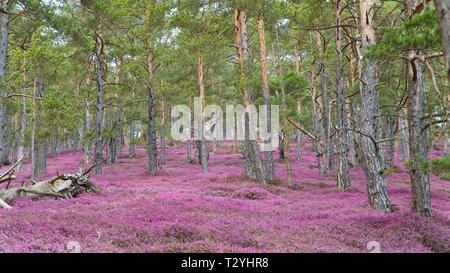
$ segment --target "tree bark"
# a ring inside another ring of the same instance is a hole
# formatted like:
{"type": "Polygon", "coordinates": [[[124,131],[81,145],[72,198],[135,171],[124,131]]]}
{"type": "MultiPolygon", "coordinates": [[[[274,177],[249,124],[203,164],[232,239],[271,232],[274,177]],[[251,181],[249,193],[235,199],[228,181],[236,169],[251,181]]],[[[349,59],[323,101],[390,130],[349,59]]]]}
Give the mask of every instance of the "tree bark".
{"type": "Polygon", "coordinates": [[[320,90],[321,92],[320,97],[316,97],[320,99],[319,105],[321,113],[319,121],[319,130],[321,137],[323,152],[321,156],[322,158],[323,166],[322,174],[328,178],[331,165],[331,160],[332,155],[330,143],[330,119],[329,112],[330,114],[329,101],[329,95],[327,81],[325,73],[325,69],[324,54],[325,49],[322,44],[322,40],[320,32],[316,30],[316,38],[317,46],[319,50],[318,65],[318,71],[320,82],[320,90]]]}
{"type": "Polygon", "coordinates": [[[316,154],[319,172],[322,177],[327,177],[326,170],[324,154],[324,150],[322,142],[322,133],[320,124],[321,116],[322,116],[319,99],[319,95],[317,91],[316,72],[314,68],[311,74],[310,79],[310,83],[312,91],[312,97],[311,95],[312,103],[311,101],[312,109],[312,122],[313,132],[316,137],[314,139],[314,143],[313,147],[316,154]]]}
{"type": "MultiPolygon", "coordinates": [[[[0,12],[0,159],[3,159],[4,155],[4,135],[5,119],[6,111],[5,107],[4,100],[6,93],[5,85],[6,79],[6,71],[8,48],[8,31],[9,14],[8,10],[10,1],[2,0],[0,4],[1,9],[5,12],[0,12]]],[[[0,160],[0,167],[3,166],[3,160],[0,160]]]]}
{"type": "MultiPolygon", "coordinates": [[[[262,14],[259,14],[257,18],[257,26],[259,37],[260,58],[261,72],[262,87],[264,102],[267,108],[267,121],[266,119],[267,132],[272,132],[271,123],[271,107],[268,70],[267,55],[265,33],[264,20],[262,14]]],[[[265,175],[268,180],[272,180],[274,177],[274,171],[273,151],[264,151],[264,167],[265,175]]],[[[271,138],[268,142],[268,143],[272,143],[271,138]]]]}
{"type": "Polygon", "coordinates": [[[342,46],[342,28],[340,27],[341,23],[342,1],[340,0],[336,0],[335,4],[336,24],[336,41],[337,63],[337,69],[336,67],[337,75],[336,89],[337,97],[337,124],[339,128],[338,133],[338,168],[337,185],[339,190],[346,191],[350,186],[350,180],[348,174],[348,162],[347,158],[348,148],[348,132],[347,128],[348,126],[346,108],[345,85],[345,78],[343,61],[344,57],[342,46]]]}
{"type": "Polygon", "coordinates": [[[147,57],[148,75],[149,79],[148,80],[149,87],[148,85],[148,101],[147,105],[148,123],[147,131],[148,143],[148,156],[149,160],[148,163],[149,173],[152,175],[156,175],[158,170],[157,152],[156,137],[156,124],[155,101],[156,97],[153,79],[153,54],[150,50],[147,57]]]}
{"type": "MultiPolygon", "coordinates": [[[[361,75],[361,99],[362,103],[361,116],[361,130],[364,135],[361,138],[361,149],[362,153],[363,167],[367,180],[368,195],[369,201],[372,207],[383,212],[388,212],[392,211],[392,205],[388,197],[385,180],[382,168],[381,160],[377,143],[377,129],[379,125],[379,109],[378,96],[376,88],[376,75],[377,67],[374,61],[368,59],[363,56],[361,75]]],[[[374,0],[360,0],[360,23],[362,46],[363,54],[370,46],[375,44],[375,32],[373,20],[374,8],[374,0]]]]}
{"type": "Polygon", "coordinates": [[[416,58],[416,53],[410,52],[408,60],[408,107],[409,147],[411,158],[409,166],[411,179],[412,193],[412,203],[413,211],[417,212],[424,216],[431,216],[432,212],[431,208],[430,187],[428,160],[427,156],[428,152],[427,147],[426,124],[424,120],[425,93],[424,78],[424,65],[416,58]]]}
{"type": "MultiPolygon", "coordinates": [[[[36,137],[36,133],[37,127],[41,130],[45,128],[44,119],[44,109],[42,103],[40,103],[37,106],[35,102],[33,113],[33,135],[34,149],[36,149],[32,158],[32,179],[34,180],[39,177],[43,176],[47,174],[47,144],[46,137],[40,136],[43,134],[38,134],[39,138],[36,137]],[[39,118],[36,117],[36,110],[39,110],[39,118]]],[[[44,81],[38,77],[37,82],[37,93],[33,96],[43,99],[45,94],[44,81]]]]}
{"type": "MultiPolygon", "coordinates": [[[[88,99],[89,98],[86,98],[85,107],[85,126],[84,131],[85,129],[85,134],[90,134],[91,130],[91,117],[90,108],[89,110],[90,105],[88,99]]],[[[83,146],[84,158],[84,162],[88,164],[91,160],[91,141],[90,137],[85,137],[83,146]]]]}
{"type": "Polygon", "coordinates": [[[197,139],[197,143],[199,154],[199,160],[203,174],[208,172],[208,157],[207,142],[204,138],[203,124],[204,120],[203,113],[203,109],[205,90],[204,80],[203,61],[203,57],[200,53],[197,58],[197,78],[198,82],[200,107],[199,112],[198,118],[199,118],[198,122],[199,126],[198,131],[199,129],[199,138],[197,139]]]}
{"type": "Polygon", "coordinates": [[[96,51],[94,55],[96,64],[97,74],[97,88],[96,105],[97,109],[96,122],[96,132],[95,155],[95,162],[96,166],[93,171],[97,174],[102,173],[102,167],[99,163],[103,161],[103,112],[104,108],[103,101],[103,67],[101,58],[103,43],[102,39],[99,33],[96,38],[96,51]]]}
{"type": "Polygon", "coordinates": [[[403,162],[406,161],[410,160],[409,147],[409,139],[408,122],[406,116],[407,116],[406,109],[401,109],[400,114],[398,118],[398,159],[403,162]]]}
{"type": "Polygon", "coordinates": [[[446,0],[434,0],[434,4],[435,4],[438,15],[440,26],[443,45],[445,57],[447,71],[448,81],[450,84],[450,1],[446,0]]]}
{"type": "Polygon", "coordinates": [[[165,110],[166,112],[165,105],[165,101],[163,100],[161,100],[161,114],[160,133],[160,149],[159,160],[160,164],[165,164],[166,162],[166,149],[165,130],[165,110]]]}
{"type": "MultiPolygon", "coordinates": [[[[302,157],[303,136],[303,135],[301,131],[297,129],[296,130],[296,159],[301,161],[302,157]]],[[[294,49],[295,60],[296,70],[296,74],[301,77],[301,54],[298,46],[295,46],[294,49]]],[[[302,108],[301,97],[297,98],[297,114],[300,116],[302,112],[302,108]]]]}
{"type": "Polygon", "coordinates": [[[250,128],[249,124],[251,100],[248,88],[246,82],[246,75],[248,72],[248,68],[246,65],[248,58],[248,41],[246,17],[246,11],[236,10],[234,12],[235,40],[240,70],[240,83],[242,87],[244,106],[246,110],[245,126],[246,138],[243,142],[243,149],[246,165],[246,170],[247,176],[251,179],[255,179],[264,184],[266,183],[266,180],[262,164],[259,153],[259,149],[255,140],[249,139],[250,134],[250,130],[255,130],[255,128],[250,128]]]}
{"type": "MultiPolygon", "coordinates": [[[[299,130],[297,128],[296,133],[296,156],[297,160],[301,160],[302,158],[303,139],[303,133],[299,130]]],[[[297,101],[297,112],[300,116],[301,114],[301,102],[299,98],[297,101]]]]}

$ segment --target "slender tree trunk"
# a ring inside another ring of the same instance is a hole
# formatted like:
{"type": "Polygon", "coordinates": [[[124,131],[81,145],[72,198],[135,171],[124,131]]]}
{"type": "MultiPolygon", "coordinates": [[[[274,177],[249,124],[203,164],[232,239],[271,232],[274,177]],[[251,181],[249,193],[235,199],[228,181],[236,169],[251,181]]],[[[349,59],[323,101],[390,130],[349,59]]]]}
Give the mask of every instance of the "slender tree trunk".
{"type": "MultiPolygon", "coordinates": [[[[0,4],[1,9],[6,12],[0,12],[0,159],[3,159],[4,155],[4,132],[6,112],[4,100],[6,93],[5,85],[6,77],[6,70],[8,50],[8,28],[9,16],[8,9],[9,1],[2,0],[0,4]]],[[[3,166],[3,162],[4,161],[0,160],[0,167],[3,166]]]]}
{"type": "Polygon", "coordinates": [[[343,61],[344,57],[342,46],[342,28],[340,27],[341,23],[342,1],[340,0],[336,0],[335,4],[336,24],[336,50],[338,58],[337,61],[337,81],[336,85],[337,101],[337,124],[339,128],[338,133],[338,170],[337,185],[339,190],[346,191],[350,186],[350,180],[348,174],[348,162],[347,158],[348,146],[348,126],[346,109],[345,86],[345,78],[343,61]]]}
{"type": "MultiPolygon", "coordinates": [[[[33,98],[32,120],[31,137],[31,146],[30,150],[31,156],[30,154],[31,160],[31,167],[32,171],[31,172],[31,176],[32,180],[36,180],[36,167],[37,163],[36,156],[36,99],[37,98],[33,98]]],[[[37,80],[36,78],[34,85],[33,96],[35,97],[37,92],[36,93],[37,85],[37,80]]]]}
{"type": "MultiPolygon", "coordinates": [[[[85,135],[88,134],[90,135],[91,129],[91,116],[89,106],[90,108],[88,99],[86,99],[85,106],[85,135]]],[[[83,151],[84,149],[84,161],[87,165],[91,160],[91,141],[90,136],[89,136],[84,139],[83,151]]]]}
{"type": "Polygon", "coordinates": [[[190,163],[192,163],[192,140],[187,140],[186,147],[187,162],[190,163]]]}
{"type": "MultiPolygon", "coordinates": [[[[301,131],[297,129],[296,130],[296,159],[301,161],[302,157],[303,136],[303,135],[301,131]]],[[[301,77],[301,54],[298,46],[295,46],[294,49],[295,60],[296,70],[296,74],[301,77]]],[[[302,106],[301,99],[299,96],[297,99],[297,114],[300,116],[302,112],[302,106]]]]}
{"type": "MultiPolygon", "coordinates": [[[[303,133],[299,130],[297,128],[296,133],[296,156],[297,160],[301,160],[302,159],[302,155],[303,137],[303,133]]],[[[297,112],[300,116],[301,114],[301,102],[299,98],[297,101],[297,112]]]]}
{"type": "Polygon", "coordinates": [[[248,72],[248,68],[246,65],[249,55],[248,50],[248,39],[246,17],[246,11],[234,10],[234,17],[236,46],[238,57],[238,61],[240,68],[240,84],[242,85],[243,93],[244,106],[246,110],[245,126],[246,138],[243,143],[243,147],[246,164],[246,171],[248,178],[255,179],[265,184],[266,180],[262,164],[259,153],[259,149],[255,140],[252,140],[248,137],[252,134],[250,130],[254,131],[256,128],[250,128],[249,123],[251,112],[250,110],[251,106],[251,100],[248,87],[246,85],[246,75],[248,72]]]}
{"type": "Polygon", "coordinates": [[[165,164],[166,162],[166,149],[165,130],[165,121],[166,123],[165,116],[166,111],[165,106],[165,101],[163,100],[161,100],[161,115],[160,134],[160,164],[165,164]]]}
{"type": "Polygon", "coordinates": [[[203,58],[200,53],[197,58],[197,74],[199,93],[199,114],[198,116],[199,120],[197,121],[199,125],[198,130],[199,130],[198,134],[197,143],[199,155],[199,163],[201,164],[201,168],[203,173],[208,173],[208,157],[207,142],[204,138],[203,132],[203,124],[204,120],[203,113],[203,109],[205,90],[204,79],[203,62],[203,58]]]}
{"type": "MultiPolygon", "coordinates": [[[[24,96],[22,99],[22,111],[20,121],[20,130],[18,136],[18,148],[17,159],[21,159],[25,156],[24,149],[25,136],[27,125],[27,106],[26,99],[24,96]]],[[[21,161],[18,166],[18,170],[22,169],[23,167],[23,161],[21,161]]]]}
{"type": "Polygon", "coordinates": [[[45,90],[44,87],[44,83],[42,79],[36,77],[34,91],[33,108],[32,131],[31,148],[32,170],[32,180],[37,180],[35,179],[42,176],[47,173],[46,164],[46,155],[47,149],[46,142],[45,138],[41,137],[38,138],[37,129],[42,130],[44,127],[43,112],[43,108],[38,106],[36,102],[36,98],[43,98],[45,90]],[[39,109],[39,118],[37,118],[37,112],[39,109]]]}
{"type": "Polygon", "coordinates": [[[416,57],[417,55],[411,51],[408,60],[408,116],[410,152],[411,158],[409,166],[411,179],[412,193],[413,194],[412,203],[413,211],[417,212],[424,216],[431,216],[430,180],[429,182],[427,139],[424,118],[425,95],[424,76],[424,65],[416,57]]]}
{"type": "MultiPolygon", "coordinates": [[[[439,19],[440,26],[443,45],[445,57],[447,71],[448,83],[450,83],[450,1],[446,0],[434,0],[439,19]]],[[[449,150],[450,143],[450,139],[448,130],[450,126],[449,127],[450,122],[447,122],[444,133],[444,154],[450,154],[450,148],[449,150]]],[[[447,87],[447,102],[450,102],[450,91],[447,87]]]]}
{"type": "Polygon", "coordinates": [[[148,164],[150,175],[157,175],[158,165],[157,157],[156,134],[156,123],[155,102],[156,96],[154,88],[153,77],[153,56],[152,52],[148,52],[147,63],[149,76],[148,99],[148,125],[147,134],[148,140],[148,154],[149,160],[148,164]]]}
{"type": "Polygon", "coordinates": [[[319,74],[320,80],[322,116],[321,117],[321,132],[323,141],[324,149],[324,168],[325,174],[328,178],[329,172],[332,168],[333,164],[333,152],[331,147],[330,126],[330,104],[329,93],[326,74],[325,67],[325,62],[324,58],[325,48],[322,42],[321,34],[317,30],[316,35],[317,45],[320,51],[319,56],[319,74]]]}
{"type": "MultiPolygon", "coordinates": [[[[34,177],[39,177],[43,176],[47,174],[47,141],[46,137],[40,137],[40,138],[37,143],[37,161],[36,176],[34,177]]],[[[45,89],[44,82],[41,78],[38,82],[38,96],[41,100],[39,110],[39,126],[41,129],[45,128],[44,120],[44,116],[45,110],[43,106],[42,100],[44,98],[45,94],[45,89]]]]}
{"type": "Polygon", "coordinates": [[[97,164],[93,171],[97,174],[102,173],[102,167],[99,163],[103,161],[103,116],[103,69],[101,57],[103,44],[101,37],[97,35],[96,51],[94,55],[96,63],[97,71],[97,89],[96,104],[97,108],[96,123],[96,132],[95,155],[95,163],[97,164]]]}
{"type": "MultiPolygon", "coordinates": [[[[129,132],[129,140],[128,144],[129,146],[128,157],[131,158],[135,158],[136,156],[136,143],[137,139],[138,131],[136,127],[136,122],[134,114],[133,115],[131,118],[129,132]]],[[[133,85],[132,93],[133,99],[133,109],[136,109],[136,106],[134,102],[136,96],[135,91],[135,85],[133,85]]]]}
{"type": "Polygon", "coordinates": [[[385,145],[385,159],[384,159],[386,167],[391,168],[394,166],[394,158],[395,154],[394,145],[394,127],[395,125],[393,120],[391,116],[387,115],[389,116],[386,116],[386,124],[385,135],[384,139],[386,140],[385,145]]]}
{"type": "Polygon", "coordinates": [[[135,145],[136,139],[136,128],[135,120],[131,120],[130,124],[129,137],[129,158],[135,158],[136,156],[136,143],[135,145]]]}
{"type": "Polygon", "coordinates": [[[403,108],[400,112],[400,116],[398,118],[398,159],[403,162],[406,161],[410,160],[409,147],[409,137],[408,124],[407,117],[406,119],[407,114],[403,108]]]}
{"type": "MultiPolygon", "coordinates": [[[[377,143],[377,129],[379,124],[378,117],[379,110],[378,97],[376,86],[376,74],[377,68],[375,62],[363,57],[361,79],[361,99],[362,103],[361,116],[361,130],[364,135],[361,138],[361,146],[363,163],[363,167],[367,180],[368,196],[371,206],[381,211],[386,212],[392,211],[392,205],[387,194],[386,183],[384,178],[380,156],[377,143]]],[[[363,52],[365,52],[369,46],[375,44],[375,33],[373,20],[374,8],[374,0],[360,0],[360,22],[362,45],[363,52]]]]}
{"type": "Polygon", "coordinates": [[[112,156],[113,150],[113,135],[112,137],[113,131],[112,133],[113,128],[111,118],[112,120],[110,111],[106,111],[108,112],[105,115],[105,128],[110,129],[109,136],[108,134],[105,138],[106,146],[105,144],[106,156],[106,163],[108,164],[112,164],[113,158],[113,154],[112,156]]]}
{"type": "Polygon", "coordinates": [[[317,91],[316,75],[316,71],[314,69],[311,73],[310,79],[310,83],[312,91],[312,104],[311,102],[312,108],[312,125],[314,134],[316,137],[314,140],[314,150],[316,154],[318,164],[319,172],[322,177],[326,177],[326,170],[324,156],[324,150],[322,142],[322,133],[320,123],[321,118],[322,114],[320,108],[321,110],[319,99],[319,95],[317,91]]]}
{"type": "MultiPolygon", "coordinates": [[[[264,22],[262,14],[259,14],[257,18],[257,25],[259,36],[260,59],[261,71],[262,87],[264,102],[267,108],[267,121],[266,119],[267,132],[272,132],[271,123],[271,103],[270,98],[269,79],[268,72],[267,53],[266,46],[265,31],[264,22]]],[[[274,177],[274,171],[273,150],[269,151],[264,151],[264,165],[265,175],[268,180],[272,180],[274,177]]],[[[266,144],[272,144],[272,139],[271,138],[266,144]]]]}

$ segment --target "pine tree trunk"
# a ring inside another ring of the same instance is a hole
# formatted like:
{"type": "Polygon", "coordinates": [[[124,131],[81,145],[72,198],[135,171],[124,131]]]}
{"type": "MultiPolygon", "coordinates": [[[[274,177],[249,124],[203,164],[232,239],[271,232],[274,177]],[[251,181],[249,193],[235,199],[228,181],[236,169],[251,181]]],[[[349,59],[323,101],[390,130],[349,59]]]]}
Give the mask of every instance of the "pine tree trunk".
{"type": "Polygon", "coordinates": [[[97,88],[96,105],[97,109],[96,122],[96,132],[95,155],[95,162],[96,166],[94,169],[94,173],[98,174],[102,172],[102,167],[99,163],[103,161],[103,106],[104,108],[103,101],[103,68],[101,58],[103,44],[102,43],[101,37],[97,37],[95,57],[97,72],[97,88]]]}
{"type": "Polygon", "coordinates": [[[136,156],[136,124],[135,120],[131,120],[129,134],[129,158],[135,158],[136,156]]]}
{"type": "Polygon", "coordinates": [[[434,1],[438,15],[440,26],[443,45],[446,64],[448,80],[450,84],[450,0],[435,0],[434,1]]]}
{"type": "MultiPolygon", "coordinates": [[[[296,132],[296,159],[301,161],[302,157],[303,135],[301,131],[297,129],[295,132],[296,132]]],[[[298,46],[295,46],[294,49],[295,60],[296,68],[296,73],[299,77],[301,74],[301,54],[298,46]]],[[[300,96],[297,100],[297,114],[300,116],[302,112],[302,108],[301,99],[300,96]]]]}
{"type": "MultiPolygon", "coordinates": [[[[362,103],[361,112],[361,131],[363,135],[361,137],[361,146],[363,167],[367,180],[368,195],[369,201],[372,207],[384,212],[388,212],[392,211],[392,206],[387,194],[386,184],[383,172],[377,139],[378,134],[377,129],[379,125],[379,109],[378,96],[376,88],[376,72],[377,68],[374,62],[364,57],[362,62],[361,79],[362,88],[361,89],[361,99],[362,103]]],[[[360,0],[360,23],[363,53],[370,46],[375,44],[375,33],[373,21],[374,7],[374,0],[360,0]]]]}
{"type": "MultiPolygon", "coordinates": [[[[4,143],[5,139],[4,132],[6,113],[5,105],[4,100],[6,93],[5,85],[6,77],[6,70],[8,50],[8,28],[9,16],[8,9],[9,1],[1,1],[1,9],[6,12],[0,12],[0,85],[1,83],[0,90],[0,159],[3,159],[4,155],[4,143]]],[[[0,160],[0,167],[3,167],[3,162],[4,161],[0,160]]]]}
{"type": "MultiPolygon", "coordinates": [[[[22,111],[20,121],[20,130],[18,134],[18,143],[17,158],[20,159],[24,157],[25,155],[24,150],[25,136],[27,125],[27,106],[26,99],[24,96],[22,99],[22,111]]],[[[19,164],[18,166],[18,170],[22,169],[23,167],[23,159],[19,164]]]]}
{"type": "Polygon", "coordinates": [[[322,142],[322,133],[320,124],[321,116],[322,116],[320,108],[319,95],[317,91],[316,80],[316,71],[312,71],[310,78],[310,83],[312,91],[312,95],[311,97],[312,101],[311,106],[312,104],[312,124],[314,135],[316,136],[313,147],[316,154],[318,164],[319,172],[322,177],[326,177],[326,171],[323,145],[322,142]]]}
{"type": "MultiPolygon", "coordinates": [[[[44,128],[44,122],[43,115],[44,111],[43,106],[39,107],[36,102],[36,97],[33,100],[33,110],[32,133],[32,145],[31,149],[32,157],[31,155],[32,163],[32,180],[33,180],[46,174],[47,172],[46,160],[47,148],[46,139],[42,137],[38,138],[37,129],[41,129],[44,128]],[[39,119],[36,114],[39,110],[39,119]]],[[[42,79],[38,78],[35,81],[34,96],[43,99],[45,90],[44,87],[44,83],[42,79]]]]}
{"type": "Polygon", "coordinates": [[[243,144],[243,149],[246,165],[246,171],[248,178],[255,179],[264,184],[266,183],[266,180],[256,140],[251,140],[249,137],[255,129],[249,126],[251,98],[249,93],[249,89],[246,85],[246,76],[248,72],[248,68],[246,64],[248,60],[248,39],[246,17],[246,11],[234,10],[234,17],[236,47],[238,55],[238,61],[240,68],[240,82],[243,87],[243,93],[244,107],[246,108],[245,121],[245,126],[246,138],[243,144]]]}
{"type": "MultiPolygon", "coordinates": [[[[447,75],[448,79],[447,83],[450,83],[450,1],[446,0],[434,0],[434,1],[438,15],[440,26],[443,45],[445,57],[447,71],[447,75]]],[[[450,126],[449,127],[450,122],[447,122],[446,130],[444,132],[444,154],[450,154],[450,148],[449,150],[450,143],[450,139],[448,130],[450,126]]],[[[447,97],[447,102],[450,102],[450,95],[448,94],[447,97]]],[[[448,89],[446,93],[450,93],[448,89]]]]}
{"type": "Polygon", "coordinates": [[[350,180],[348,174],[348,163],[347,158],[348,146],[348,126],[346,108],[345,85],[345,79],[343,62],[344,56],[342,45],[342,28],[340,27],[341,23],[341,18],[342,4],[341,0],[337,0],[335,3],[336,25],[336,49],[338,57],[337,66],[336,70],[337,74],[336,92],[337,94],[337,124],[339,128],[338,133],[338,170],[337,185],[339,190],[346,191],[350,186],[350,180]]]}
{"type": "Polygon", "coordinates": [[[385,160],[385,166],[388,168],[392,168],[394,165],[394,158],[395,154],[394,145],[394,123],[391,116],[387,115],[389,116],[386,116],[386,121],[385,125],[386,127],[384,131],[385,133],[384,140],[385,138],[385,157],[384,162],[385,160]]]}
{"type": "Polygon", "coordinates": [[[417,212],[424,216],[431,216],[430,179],[429,180],[427,138],[424,117],[425,96],[424,75],[424,64],[418,60],[416,53],[410,52],[408,59],[408,118],[410,151],[411,159],[409,164],[412,190],[412,203],[413,211],[417,212]]]}
{"type": "Polygon", "coordinates": [[[166,149],[165,130],[165,113],[166,109],[165,108],[165,103],[163,99],[161,102],[161,115],[160,134],[160,156],[159,160],[160,164],[165,164],[166,162],[166,149]]]}
{"type": "MultiPolygon", "coordinates": [[[[89,136],[84,139],[83,150],[84,157],[84,161],[87,165],[91,160],[91,141],[90,136],[89,136]]],[[[86,98],[85,107],[85,123],[84,130],[85,130],[84,134],[90,134],[91,130],[91,116],[89,108],[89,103],[87,99],[86,98]]]]}
{"type": "Polygon", "coordinates": [[[406,161],[410,160],[409,147],[409,139],[408,122],[406,117],[408,113],[405,113],[405,110],[401,110],[400,115],[401,115],[398,119],[398,159],[403,162],[406,161]]]}
{"type": "MultiPolygon", "coordinates": [[[[297,160],[301,160],[302,158],[303,134],[300,130],[296,130],[296,158],[297,160]]],[[[300,116],[301,112],[301,102],[299,98],[297,101],[297,112],[300,116]]]]}
{"type": "Polygon", "coordinates": [[[154,88],[151,82],[148,91],[148,129],[147,127],[148,154],[149,160],[148,165],[149,171],[151,175],[156,175],[158,168],[157,156],[156,135],[156,126],[155,101],[155,93],[154,88]]]}
{"type": "Polygon", "coordinates": [[[324,53],[325,49],[323,47],[322,43],[322,39],[320,34],[317,30],[316,35],[317,45],[320,51],[319,55],[318,64],[320,83],[321,96],[320,97],[321,116],[320,123],[320,131],[321,137],[323,144],[323,173],[325,177],[329,177],[329,172],[331,168],[332,152],[330,142],[330,107],[328,86],[325,71],[324,53]]]}
{"type": "Polygon", "coordinates": [[[199,98],[198,109],[195,110],[196,113],[198,111],[199,115],[198,116],[199,120],[196,120],[198,124],[197,128],[198,130],[198,135],[196,136],[197,140],[198,151],[199,157],[199,163],[201,164],[201,168],[203,173],[208,173],[208,157],[207,142],[204,138],[204,131],[203,124],[204,120],[203,113],[203,107],[205,92],[204,78],[203,63],[203,58],[201,54],[197,57],[197,76],[199,92],[199,98]]]}
{"type": "Polygon", "coordinates": [[[192,163],[192,140],[187,140],[186,147],[187,162],[192,163]]]}
{"type": "MultiPolygon", "coordinates": [[[[257,25],[259,36],[260,61],[261,69],[262,89],[263,93],[264,103],[267,108],[267,117],[266,124],[267,128],[266,132],[272,132],[271,123],[271,105],[270,96],[269,81],[268,72],[267,55],[265,33],[264,21],[262,16],[260,13],[257,18],[257,25]]],[[[273,150],[264,152],[264,166],[265,176],[268,180],[272,180],[274,176],[274,171],[273,150]]],[[[266,145],[269,144],[269,146],[272,142],[271,137],[270,140],[266,141],[266,145]]]]}

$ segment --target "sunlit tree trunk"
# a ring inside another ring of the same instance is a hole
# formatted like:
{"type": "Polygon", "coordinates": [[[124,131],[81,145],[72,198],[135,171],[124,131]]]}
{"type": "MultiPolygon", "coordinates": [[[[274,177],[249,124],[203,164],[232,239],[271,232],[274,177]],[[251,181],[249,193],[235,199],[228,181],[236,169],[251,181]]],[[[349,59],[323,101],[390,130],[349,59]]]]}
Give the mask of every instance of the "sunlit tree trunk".
{"type": "Polygon", "coordinates": [[[238,57],[238,61],[240,69],[240,82],[243,93],[244,106],[246,109],[245,126],[246,138],[243,142],[243,149],[246,165],[246,173],[249,178],[258,180],[259,182],[266,183],[266,179],[264,173],[261,160],[259,154],[259,148],[257,145],[256,141],[249,138],[250,134],[250,130],[255,130],[255,128],[250,128],[249,124],[251,100],[248,87],[247,86],[246,79],[248,71],[246,64],[248,60],[248,40],[246,16],[246,11],[236,10],[235,9],[234,14],[235,36],[236,46],[238,57]]]}
{"type": "MultiPolygon", "coordinates": [[[[375,62],[363,57],[361,75],[361,99],[362,103],[361,112],[361,146],[363,167],[367,180],[368,197],[371,206],[381,211],[386,212],[392,211],[392,205],[388,197],[385,180],[383,172],[377,139],[378,134],[377,129],[379,125],[379,110],[378,95],[376,87],[376,77],[377,67],[375,62]]],[[[373,19],[374,9],[374,0],[360,0],[360,26],[363,54],[370,46],[375,44],[375,32],[373,19]]]]}
{"type": "Polygon", "coordinates": [[[335,4],[336,24],[336,41],[337,63],[336,69],[337,73],[336,91],[337,95],[337,115],[338,135],[338,172],[337,183],[338,189],[345,191],[350,187],[350,180],[348,174],[348,162],[347,158],[348,146],[348,132],[347,128],[348,126],[346,108],[345,85],[345,78],[343,61],[344,57],[342,46],[342,28],[340,27],[341,23],[342,1],[340,0],[336,0],[335,4]]]}
{"type": "MultiPolygon", "coordinates": [[[[259,14],[257,18],[257,26],[259,37],[260,60],[261,70],[262,89],[263,93],[264,103],[267,108],[267,119],[266,124],[267,128],[267,132],[272,132],[271,123],[271,107],[268,69],[267,56],[266,43],[264,22],[263,15],[259,14]]],[[[265,175],[268,180],[272,180],[274,176],[274,172],[273,151],[264,151],[264,163],[265,175]]],[[[271,138],[268,142],[269,145],[272,141],[271,138]]]]}
{"type": "Polygon", "coordinates": [[[197,76],[198,82],[200,107],[198,116],[199,118],[198,125],[199,123],[199,139],[197,139],[197,143],[199,155],[199,161],[201,165],[202,172],[204,173],[208,172],[208,157],[207,142],[204,138],[203,133],[203,107],[205,91],[204,79],[203,62],[203,58],[201,54],[197,57],[197,76]]]}

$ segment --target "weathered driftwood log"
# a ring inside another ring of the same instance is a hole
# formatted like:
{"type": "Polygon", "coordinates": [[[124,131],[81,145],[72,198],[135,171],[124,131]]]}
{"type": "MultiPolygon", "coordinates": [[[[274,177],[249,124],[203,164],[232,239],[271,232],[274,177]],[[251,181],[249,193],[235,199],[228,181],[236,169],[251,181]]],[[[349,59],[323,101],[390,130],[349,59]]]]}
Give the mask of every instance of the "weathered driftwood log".
{"type": "Polygon", "coordinates": [[[1,175],[0,176],[0,184],[7,182],[11,182],[10,181],[15,179],[16,178],[15,173],[17,169],[17,166],[23,161],[23,157],[20,159],[4,173],[1,175]]]}
{"type": "Polygon", "coordinates": [[[81,170],[75,174],[62,174],[48,180],[34,182],[30,185],[19,187],[15,187],[8,189],[0,190],[0,207],[6,208],[10,208],[9,204],[17,197],[24,197],[35,198],[37,199],[46,197],[61,198],[65,199],[70,198],[74,198],[83,193],[89,193],[100,194],[100,188],[95,183],[90,180],[90,174],[95,166],[94,166],[85,171],[81,170]]]}

